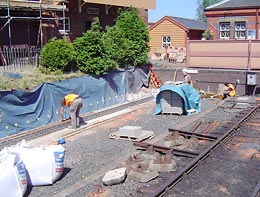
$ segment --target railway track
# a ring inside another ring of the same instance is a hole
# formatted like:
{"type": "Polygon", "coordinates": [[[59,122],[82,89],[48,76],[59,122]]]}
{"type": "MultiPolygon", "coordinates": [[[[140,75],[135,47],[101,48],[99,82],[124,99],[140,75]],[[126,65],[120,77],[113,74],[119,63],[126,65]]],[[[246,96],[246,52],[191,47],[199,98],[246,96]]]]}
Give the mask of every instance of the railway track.
{"type": "MultiPolygon", "coordinates": [[[[30,140],[41,137],[60,130],[67,128],[70,124],[70,120],[67,120],[63,122],[57,122],[46,125],[35,129],[16,134],[0,139],[0,149],[4,148],[4,147],[13,145],[19,142],[24,139],[25,140],[30,140]]],[[[108,115],[118,111],[132,107],[136,105],[144,103],[153,99],[155,97],[151,96],[149,96],[131,102],[127,102],[113,106],[109,108],[103,109],[97,111],[91,112],[84,114],[81,115],[81,122],[86,122],[92,119],[100,118],[100,117],[108,115]]],[[[79,132],[83,129],[79,129],[74,133],[78,132],[77,133],[79,132]]],[[[73,135],[73,133],[70,134],[73,135]]]]}
{"type": "MultiPolygon", "coordinates": [[[[161,121],[168,125],[162,128],[168,128],[165,133],[158,132],[156,137],[162,141],[170,140],[180,136],[185,139],[185,143],[181,145],[170,147],[166,147],[155,142],[155,138],[150,140],[132,143],[137,146],[145,150],[153,147],[154,151],[159,152],[163,155],[170,153],[176,161],[177,165],[177,170],[173,172],[159,174],[158,178],[148,183],[143,184],[137,183],[133,183],[127,180],[125,183],[114,186],[105,187],[105,191],[109,190],[114,193],[114,197],[129,196],[190,196],[194,197],[203,195],[203,194],[197,195],[192,191],[190,191],[190,183],[193,179],[193,175],[196,183],[201,187],[198,177],[202,177],[198,170],[209,160],[214,160],[215,164],[218,159],[225,160],[224,154],[217,153],[224,157],[215,154],[218,149],[230,147],[225,143],[231,143],[231,137],[241,131],[242,125],[256,129],[259,121],[255,118],[258,110],[260,109],[251,107],[241,112],[233,119],[220,127],[220,124],[214,121],[210,124],[202,125],[205,127],[198,133],[198,126],[202,126],[199,120],[211,116],[210,113],[215,114],[214,110],[220,106],[209,108],[201,113],[189,117],[159,116],[154,116],[153,111],[148,107],[141,104],[152,100],[152,96],[124,105],[124,104],[112,109],[99,111],[95,114],[88,114],[84,116],[84,120],[88,121],[120,110],[140,104],[135,113],[130,113],[114,119],[101,122],[94,125],[89,125],[82,129],[82,135],[76,135],[81,134],[81,128],[74,133],[66,135],[66,142],[65,146],[67,151],[66,160],[66,169],[64,175],[60,181],[49,187],[34,187],[29,191],[27,196],[37,197],[42,196],[47,192],[49,196],[86,196],[94,188],[93,183],[100,182],[100,177],[109,170],[121,165],[126,162],[128,155],[132,155],[136,150],[131,143],[107,139],[108,134],[123,125],[142,125],[145,121],[144,127],[156,131],[160,126],[161,121]],[[208,154],[202,157],[202,153],[206,152],[206,148],[212,146],[214,150],[208,150],[208,154]],[[191,125],[194,124],[187,132],[181,125],[191,125]],[[119,122],[123,123],[114,128],[113,122],[119,122]],[[221,139],[220,145],[212,145],[221,139]],[[170,128],[175,121],[180,122],[171,128],[170,128]],[[135,122],[128,122],[126,116],[135,122]],[[87,135],[88,132],[92,132],[96,135],[87,135]],[[146,108],[142,113],[141,106],[146,108]],[[167,136],[161,139],[160,135],[167,136]],[[105,151],[105,153],[99,152],[97,150],[105,151]],[[178,178],[173,182],[174,176],[178,178]],[[157,126],[147,127],[154,124],[157,126]],[[199,175],[195,176],[197,171],[199,175]],[[186,167],[190,165],[190,169],[186,167]],[[142,119],[145,117],[149,119],[142,119]],[[226,134],[228,130],[230,133],[226,134]]],[[[258,195],[257,181],[255,179],[251,181],[251,187],[247,190],[253,194],[258,195]]],[[[259,160],[257,153],[250,161],[253,167],[259,170],[256,165],[259,160]]],[[[240,137],[246,136],[251,139],[258,135],[255,133],[239,133],[240,137]]],[[[67,122],[58,123],[58,127],[66,127],[67,122]]],[[[101,194],[95,193],[96,196],[102,196],[102,190],[100,188],[101,194]]],[[[251,167],[245,172],[250,172],[251,167]]],[[[213,195],[204,195],[205,196],[215,196],[213,195]]],[[[221,195],[224,196],[233,196],[231,195],[221,195]]],[[[258,175],[257,170],[254,173],[258,175]]],[[[253,146],[253,142],[249,142],[253,146]]],[[[234,104],[229,105],[234,107],[234,104]]],[[[237,191],[242,191],[238,188],[237,191]]]]}
{"type": "Polygon", "coordinates": [[[260,196],[260,137],[260,106],[246,108],[238,114],[232,121],[228,121],[220,127],[210,130],[208,126],[204,130],[204,134],[195,132],[199,124],[195,125],[191,132],[173,129],[169,128],[169,136],[175,139],[181,135],[186,139],[193,141],[193,146],[187,146],[183,148],[169,148],[143,142],[139,143],[134,143],[134,145],[144,148],[152,147],[153,151],[157,151],[164,153],[170,152],[177,157],[182,157],[178,161],[179,168],[176,172],[160,173],[159,177],[155,183],[148,186],[142,186],[137,190],[142,196],[149,197],[165,196],[169,197],[190,196],[241,196],[241,197],[248,196],[255,197],[260,196]],[[216,179],[216,171],[218,174],[217,182],[216,179]],[[190,187],[193,183],[194,188],[190,187]]]}

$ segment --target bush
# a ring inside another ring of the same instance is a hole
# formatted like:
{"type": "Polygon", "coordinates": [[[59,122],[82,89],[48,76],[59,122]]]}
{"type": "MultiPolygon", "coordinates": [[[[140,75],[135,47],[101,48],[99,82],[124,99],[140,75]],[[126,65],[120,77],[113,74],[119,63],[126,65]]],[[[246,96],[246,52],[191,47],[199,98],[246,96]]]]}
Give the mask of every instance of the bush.
{"type": "Polygon", "coordinates": [[[73,46],[69,43],[62,39],[59,39],[53,38],[44,46],[41,52],[41,66],[48,70],[53,71],[61,70],[62,72],[66,72],[75,70],[77,69],[75,65],[75,52],[73,46]]]}
{"type": "Polygon", "coordinates": [[[78,37],[73,41],[73,45],[76,52],[76,60],[78,68],[83,72],[96,75],[106,74],[111,70],[117,69],[116,68],[116,62],[110,59],[110,58],[105,51],[103,46],[102,37],[103,33],[99,30],[101,30],[101,28],[98,17],[97,19],[96,17],[92,24],[91,29],[84,33],[82,37],[78,37]]]}
{"type": "Polygon", "coordinates": [[[129,10],[125,11],[123,11],[119,10],[119,16],[116,23],[115,27],[117,28],[119,33],[118,37],[123,37],[121,38],[128,40],[125,45],[121,45],[126,48],[122,50],[123,52],[122,56],[125,57],[125,61],[121,62],[121,67],[135,66],[137,65],[144,64],[148,63],[148,56],[149,46],[148,48],[149,36],[148,29],[146,25],[142,19],[138,16],[138,11],[134,8],[130,8],[129,10]]]}
{"type": "Polygon", "coordinates": [[[120,29],[115,26],[112,27],[108,27],[107,26],[106,31],[103,35],[103,44],[105,51],[109,58],[115,62],[116,62],[117,67],[121,67],[126,68],[129,66],[133,65],[131,60],[135,53],[132,49],[131,47],[132,45],[132,41],[123,37],[122,34],[123,34],[120,29]]]}
{"type": "Polygon", "coordinates": [[[213,39],[213,35],[212,31],[208,30],[205,30],[202,35],[204,39],[208,40],[212,40],[213,39]]]}

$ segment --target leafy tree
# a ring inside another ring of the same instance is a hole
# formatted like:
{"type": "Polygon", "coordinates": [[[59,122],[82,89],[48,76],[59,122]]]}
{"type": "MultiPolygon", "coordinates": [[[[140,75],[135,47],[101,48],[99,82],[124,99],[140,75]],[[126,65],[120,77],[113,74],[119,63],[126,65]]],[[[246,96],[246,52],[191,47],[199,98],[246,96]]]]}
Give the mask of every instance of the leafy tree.
{"type": "Polygon", "coordinates": [[[116,57],[112,58],[118,60],[116,61],[122,60],[119,63],[120,67],[126,68],[129,66],[134,66],[147,63],[148,61],[148,55],[149,47],[148,49],[149,36],[148,29],[146,25],[142,19],[138,15],[138,10],[134,8],[130,8],[125,11],[119,10],[119,15],[114,29],[108,29],[107,34],[116,34],[113,41],[115,45],[119,44],[118,45],[121,54],[117,54],[117,59],[116,57]]]}
{"type": "Polygon", "coordinates": [[[118,18],[116,24],[112,27],[106,27],[106,32],[101,32],[101,28],[98,17],[92,23],[90,30],[83,34],[83,36],[78,38],[73,41],[73,45],[76,52],[77,65],[80,70],[89,74],[93,74],[97,75],[104,74],[108,73],[109,71],[117,69],[119,67],[126,68],[130,66],[135,66],[140,64],[144,64],[148,62],[148,46],[149,38],[148,29],[145,24],[143,20],[139,17],[136,9],[132,8],[125,11],[119,10],[118,14],[118,18]]]}
{"type": "Polygon", "coordinates": [[[217,3],[221,1],[222,0],[197,0],[198,7],[197,10],[197,19],[199,20],[203,20],[201,21],[207,22],[207,19],[205,15],[204,16],[204,12],[205,8],[209,6],[217,3]]]}
{"type": "Polygon", "coordinates": [[[60,70],[63,72],[70,71],[76,69],[75,64],[75,52],[73,46],[69,43],[62,39],[53,38],[44,46],[41,52],[41,66],[46,69],[51,71],[55,71],[60,70]]]}
{"type": "Polygon", "coordinates": [[[76,52],[76,59],[78,68],[83,72],[90,74],[100,75],[101,74],[105,74],[112,70],[116,68],[116,63],[109,59],[109,58],[107,54],[105,53],[102,40],[102,35],[100,23],[98,18],[95,18],[92,23],[91,28],[91,29],[84,33],[82,37],[77,38],[73,41],[73,45],[76,52]]]}
{"type": "Polygon", "coordinates": [[[204,39],[205,38],[207,40],[212,40],[213,36],[213,35],[212,31],[208,30],[205,30],[202,35],[204,39]]]}
{"type": "Polygon", "coordinates": [[[133,51],[131,47],[132,45],[132,41],[127,39],[122,36],[123,34],[122,30],[118,28],[115,26],[111,27],[106,27],[106,31],[103,35],[103,43],[106,53],[110,59],[116,63],[118,67],[122,67],[126,68],[127,67],[131,64],[131,60],[134,55],[135,52],[133,51]]]}

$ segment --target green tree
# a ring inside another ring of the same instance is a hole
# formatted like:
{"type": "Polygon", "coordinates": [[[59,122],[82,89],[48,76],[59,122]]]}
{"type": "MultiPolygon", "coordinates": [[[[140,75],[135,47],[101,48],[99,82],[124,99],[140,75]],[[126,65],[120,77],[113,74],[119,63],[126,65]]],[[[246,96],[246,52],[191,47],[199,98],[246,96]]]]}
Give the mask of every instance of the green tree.
{"type": "Polygon", "coordinates": [[[201,21],[207,22],[207,19],[205,15],[204,16],[204,11],[206,7],[210,6],[217,3],[221,1],[222,0],[197,0],[198,7],[197,10],[197,19],[199,20],[203,20],[201,21]]]}
{"type": "Polygon", "coordinates": [[[53,38],[44,46],[41,52],[41,66],[46,69],[51,71],[55,71],[60,70],[63,72],[75,70],[76,69],[75,62],[75,52],[73,46],[69,43],[62,39],[53,38]]]}
{"type": "Polygon", "coordinates": [[[134,49],[133,51],[131,47],[132,45],[132,41],[123,37],[123,33],[121,29],[114,26],[112,27],[108,27],[107,26],[106,31],[103,35],[103,43],[106,53],[111,60],[115,62],[118,67],[120,67],[127,68],[130,64],[131,66],[132,58],[135,54],[134,49]]]}
{"type": "Polygon", "coordinates": [[[104,49],[102,40],[103,32],[101,32],[101,28],[100,23],[98,18],[95,18],[92,23],[91,28],[91,29],[84,33],[82,37],[78,37],[73,41],[73,45],[76,52],[76,60],[78,68],[83,72],[90,74],[99,75],[108,73],[110,70],[114,70],[116,67],[116,63],[111,60],[108,56],[104,49]]]}
{"type": "Polygon", "coordinates": [[[129,66],[134,66],[142,64],[148,63],[148,56],[149,46],[148,48],[149,36],[148,29],[146,25],[142,19],[138,15],[138,10],[134,8],[130,8],[125,11],[119,10],[119,15],[114,29],[108,30],[108,34],[113,34],[117,33],[116,38],[114,43],[117,44],[117,41],[123,45],[117,45],[122,49],[119,49],[122,54],[117,55],[118,59],[117,61],[121,60],[121,62],[118,62],[120,66],[126,68],[129,66]]]}
{"type": "Polygon", "coordinates": [[[205,38],[207,40],[212,40],[213,38],[213,33],[209,30],[205,30],[202,35],[204,39],[205,38]]]}

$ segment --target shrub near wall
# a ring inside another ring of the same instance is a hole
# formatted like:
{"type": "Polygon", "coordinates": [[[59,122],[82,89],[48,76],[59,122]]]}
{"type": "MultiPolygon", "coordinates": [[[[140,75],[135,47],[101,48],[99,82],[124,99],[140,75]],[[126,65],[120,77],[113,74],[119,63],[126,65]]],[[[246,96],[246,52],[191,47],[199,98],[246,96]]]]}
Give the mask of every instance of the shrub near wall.
{"type": "Polygon", "coordinates": [[[120,11],[119,14],[116,24],[116,28],[120,29],[121,35],[123,38],[128,40],[129,42],[129,50],[132,51],[131,55],[126,63],[127,64],[133,66],[140,65],[148,63],[148,56],[149,46],[148,48],[149,36],[148,29],[144,21],[138,16],[138,12],[137,9],[133,8],[129,8],[129,10],[125,11],[120,11]]]}
{"type": "Polygon", "coordinates": [[[44,46],[41,52],[41,66],[51,71],[61,70],[63,72],[75,70],[76,69],[75,62],[75,52],[74,50],[73,45],[62,39],[59,39],[53,38],[44,46]]]}
{"type": "Polygon", "coordinates": [[[82,37],[78,37],[73,41],[73,45],[76,52],[76,59],[78,68],[83,72],[96,75],[106,74],[110,71],[115,69],[116,68],[116,64],[107,54],[103,46],[102,38],[103,32],[101,32],[101,28],[98,17],[97,19],[96,17],[92,24],[91,29],[84,33],[82,37]]]}

